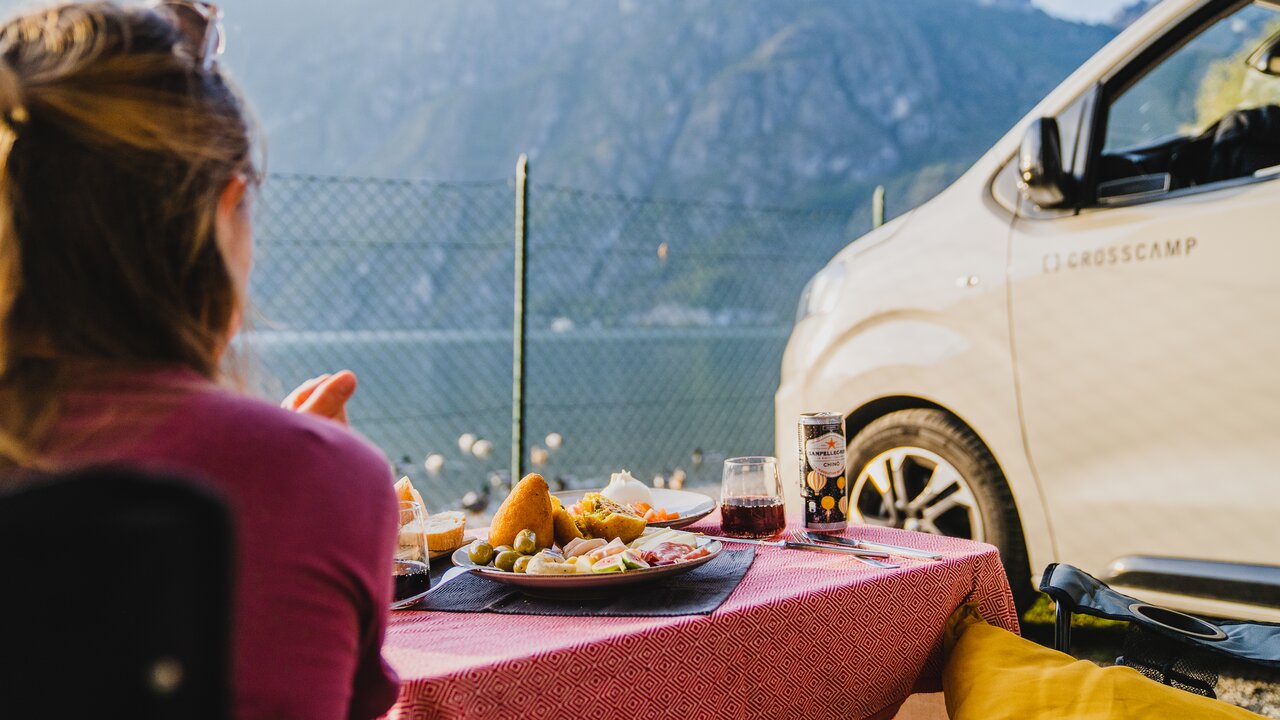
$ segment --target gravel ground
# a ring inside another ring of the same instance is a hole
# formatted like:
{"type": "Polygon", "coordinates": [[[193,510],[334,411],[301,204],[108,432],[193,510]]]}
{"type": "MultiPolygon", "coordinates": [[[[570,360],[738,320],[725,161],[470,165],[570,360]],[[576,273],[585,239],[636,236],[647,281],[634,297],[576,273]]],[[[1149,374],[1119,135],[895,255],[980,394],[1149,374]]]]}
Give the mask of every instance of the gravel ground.
{"type": "MultiPolygon", "coordinates": [[[[1243,663],[1227,662],[1218,667],[1219,679],[1215,689],[1219,699],[1246,709],[1265,717],[1280,720],[1280,671],[1274,671],[1243,663]]],[[[1072,655],[1104,665],[1113,664],[1117,656],[1121,654],[1126,624],[1078,617],[1073,618],[1072,641],[1072,655]]],[[[1052,605],[1045,598],[1024,615],[1022,625],[1023,636],[1050,647],[1053,645],[1052,605]]]]}
{"type": "Polygon", "coordinates": [[[1225,671],[1220,678],[1217,687],[1218,698],[1269,718],[1280,718],[1280,681],[1275,677],[1262,677],[1251,668],[1243,668],[1228,675],[1225,671]]]}

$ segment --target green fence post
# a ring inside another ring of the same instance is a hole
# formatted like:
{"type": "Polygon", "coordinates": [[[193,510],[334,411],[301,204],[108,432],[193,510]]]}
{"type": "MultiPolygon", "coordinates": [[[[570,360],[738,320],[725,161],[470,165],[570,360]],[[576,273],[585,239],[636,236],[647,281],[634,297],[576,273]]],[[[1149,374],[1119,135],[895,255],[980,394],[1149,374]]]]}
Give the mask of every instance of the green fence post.
{"type": "Polygon", "coordinates": [[[885,204],[885,187],[882,185],[878,185],[873,192],[872,205],[872,220],[873,228],[878,228],[884,224],[885,204]]]}
{"type": "Polygon", "coordinates": [[[525,361],[525,288],[527,277],[526,253],[527,249],[527,210],[528,188],[527,184],[528,164],[527,155],[521,153],[517,162],[515,182],[515,233],[514,290],[512,420],[511,455],[511,482],[513,487],[523,476],[525,361]]]}

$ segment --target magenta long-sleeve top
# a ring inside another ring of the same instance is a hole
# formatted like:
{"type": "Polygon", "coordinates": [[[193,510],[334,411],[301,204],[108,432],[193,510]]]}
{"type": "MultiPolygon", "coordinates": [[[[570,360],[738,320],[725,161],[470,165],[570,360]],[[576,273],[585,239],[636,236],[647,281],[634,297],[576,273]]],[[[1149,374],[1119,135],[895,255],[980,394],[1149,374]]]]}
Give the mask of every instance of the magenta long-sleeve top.
{"type": "Polygon", "coordinates": [[[221,388],[188,369],[163,368],[144,371],[116,371],[88,374],[76,379],[78,389],[65,396],[59,417],[44,446],[44,459],[61,468],[110,462],[178,474],[212,486],[228,500],[235,523],[236,561],[232,625],[233,703],[236,718],[318,720],[377,717],[395,702],[397,677],[380,655],[389,607],[397,514],[389,464],[376,448],[339,423],[292,412],[221,388]]]}

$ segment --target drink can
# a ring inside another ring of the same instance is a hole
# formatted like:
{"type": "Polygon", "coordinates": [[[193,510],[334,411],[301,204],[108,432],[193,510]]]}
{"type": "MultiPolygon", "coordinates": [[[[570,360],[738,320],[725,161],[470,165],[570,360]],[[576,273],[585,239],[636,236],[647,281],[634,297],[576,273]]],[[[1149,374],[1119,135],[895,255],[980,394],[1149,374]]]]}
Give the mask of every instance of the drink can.
{"type": "Polygon", "coordinates": [[[843,414],[830,412],[802,413],[798,424],[800,472],[805,514],[805,529],[809,531],[826,532],[842,531],[848,527],[848,485],[846,473],[846,445],[843,414]]]}

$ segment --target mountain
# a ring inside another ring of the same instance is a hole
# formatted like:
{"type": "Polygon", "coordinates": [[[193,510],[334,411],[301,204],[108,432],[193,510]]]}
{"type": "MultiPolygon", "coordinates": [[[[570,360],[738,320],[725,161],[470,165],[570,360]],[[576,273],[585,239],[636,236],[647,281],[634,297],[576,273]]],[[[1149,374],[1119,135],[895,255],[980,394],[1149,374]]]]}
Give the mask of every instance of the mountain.
{"type": "MultiPolygon", "coordinates": [[[[224,0],[228,66],[251,98],[267,135],[271,170],[300,173],[465,180],[510,177],[518,153],[528,152],[536,180],[633,195],[788,206],[861,207],[874,184],[889,183],[891,210],[914,204],[953,178],[1059,80],[1111,37],[1115,29],[1053,19],[1024,0],[435,0],[325,0],[224,0]]],[[[0,11],[31,6],[31,0],[0,0],[0,11]]]]}
{"type": "Polygon", "coordinates": [[[1048,90],[1112,36],[1114,29],[1054,20],[1022,0],[611,0],[433,0],[385,0],[374,6],[353,0],[316,3],[309,0],[227,0],[228,63],[252,99],[266,128],[272,169],[291,172],[468,180],[511,176],[517,154],[528,152],[536,180],[633,195],[791,206],[853,207],[862,205],[875,183],[890,183],[890,209],[916,203],[956,176],[1048,90]]]}

